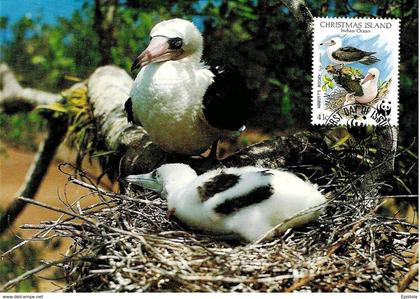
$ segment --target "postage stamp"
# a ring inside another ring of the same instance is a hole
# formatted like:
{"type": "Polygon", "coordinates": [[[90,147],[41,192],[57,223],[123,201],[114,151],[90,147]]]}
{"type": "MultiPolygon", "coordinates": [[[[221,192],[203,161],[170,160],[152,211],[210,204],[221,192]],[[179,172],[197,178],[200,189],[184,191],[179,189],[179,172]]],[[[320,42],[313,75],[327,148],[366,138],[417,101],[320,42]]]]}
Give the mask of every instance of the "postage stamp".
{"type": "Polygon", "coordinates": [[[387,126],[398,126],[398,119],[399,41],[399,31],[400,23],[398,19],[324,18],[315,18],[314,26],[313,45],[312,108],[312,125],[346,125],[355,126],[364,125],[387,126]]]}

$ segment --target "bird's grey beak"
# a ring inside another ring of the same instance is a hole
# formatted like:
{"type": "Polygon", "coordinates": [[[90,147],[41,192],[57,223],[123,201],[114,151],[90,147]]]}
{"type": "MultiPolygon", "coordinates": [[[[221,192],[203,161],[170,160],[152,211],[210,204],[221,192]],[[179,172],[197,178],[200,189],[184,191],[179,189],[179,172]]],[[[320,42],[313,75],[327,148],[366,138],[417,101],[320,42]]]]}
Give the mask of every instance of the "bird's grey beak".
{"type": "Polygon", "coordinates": [[[368,81],[374,79],[374,76],[370,73],[368,73],[362,81],[361,84],[363,84],[368,81]]]}
{"type": "Polygon", "coordinates": [[[163,189],[163,187],[157,180],[153,175],[153,172],[150,172],[150,173],[138,175],[130,175],[125,178],[126,181],[135,185],[140,186],[153,191],[161,193],[163,189]]]}
{"type": "Polygon", "coordinates": [[[168,37],[163,36],[154,36],[151,40],[148,46],[136,59],[131,68],[131,72],[138,68],[142,67],[150,63],[155,62],[160,62],[179,58],[182,54],[182,50],[173,50],[169,49],[168,37]]]}
{"type": "Polygon", "coordinates": [[[325,41],[327,42],[322,42],[321,41],[320,46],[330,46],[333,44],[329,41],[325,41]]]}

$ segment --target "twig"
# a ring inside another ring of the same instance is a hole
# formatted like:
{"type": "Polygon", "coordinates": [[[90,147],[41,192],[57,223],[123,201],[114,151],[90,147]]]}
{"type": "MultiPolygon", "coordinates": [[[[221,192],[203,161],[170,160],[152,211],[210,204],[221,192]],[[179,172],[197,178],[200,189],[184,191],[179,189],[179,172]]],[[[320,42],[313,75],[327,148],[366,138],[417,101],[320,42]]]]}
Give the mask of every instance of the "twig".
{"type": "Polygon", "coordinates": [[[13,279],[9,281],[1,287],[0,286],[0,291],[6,291],[14,286],[20,282],[32,276],[33,275],[53,266],[64,262],[68,260],[70,257],[66,257],[66,258],[60,260],[49,262],[46,264],[41,265],[33,269],[28,271],[13,279]]]}
{"type": "Polygon", "coordinates": [[[12,101],[20,101],[34,106],[41,105],[47,105],[54,102],[58,101],[62,98],[59,94],[55,94],[29,88],[23,88],[19,83],[16,78],[14,74],[6,64],[2,63],[0,66],[0,78],[1,84],[3,88],[0,93],[0,106],[4,109],[8,102],[12,103],[12,101]]]}
{"type": "Polygon", "coordinates": [[[417,264],[415,264],[411,266],[408,272],[398,284],[398,292],[404,292],[409,286],[413,280],[417,277],[418,277],[419,269],[419,265],[417,264]]]}
{"type": "Polygon", "coordinates": [[[109,191],[104,190],[97,186],[92,185],[77,179],[73,177],[72,176],[69,180],[73,183],[82,187],[95,191],[100,194],[106,196],[113,198],[118,198],[124,200],[153,205],[158,205],[161,203],[154,202],[149,200],[145,200],[131,197],[123,194],[120,194],[109,191]]]}
{"type": "MultiPolygon", "coordinates": [[[[66,126],[62,124],[58,125],[54,120],[49,125],[48,134],[44,141],[40,145],[37,153],[27,173],[23,184],[17,193],[16,197],[34,197],[36,194],[41,184],[50,164],[54,157],[55,153],[61,142],[67,130],[66,126]]],[[[9,228],[24,209],[26,205],[26,202],[15,199],[7,208],[5,212],[0,219],[0,234],[4,233],[9,228]]]]}
{"type": "Polygon", "coordinates": [[[292,292],[297,289],[303,286],[315,278],[315,276],[313,275],[309,275],[309,274],[301,278],[294,282],[292,286],[288,287],[285,291],[286,292],[292,292]]]}
{"type": "Polygon", "coordinates": [[[29,198],[21,197],[18,198],[18,199],[27,203],[29,203],[51,210],[61,213],[78,218],[85,221],[90,224],[94,226],[97,226],[97,223],[84,216],[76,214],[75,213],[64,210],[57,207],[52,206],[29,198]]]}
{"type": "Polygon", "coordinates": [[[308,37],[312,34],[313,22],[313,17],[304,0],[281,0],[282,3],[286,6],[287,6],[295,18],[299,25],[305,32],[308,37]]]}

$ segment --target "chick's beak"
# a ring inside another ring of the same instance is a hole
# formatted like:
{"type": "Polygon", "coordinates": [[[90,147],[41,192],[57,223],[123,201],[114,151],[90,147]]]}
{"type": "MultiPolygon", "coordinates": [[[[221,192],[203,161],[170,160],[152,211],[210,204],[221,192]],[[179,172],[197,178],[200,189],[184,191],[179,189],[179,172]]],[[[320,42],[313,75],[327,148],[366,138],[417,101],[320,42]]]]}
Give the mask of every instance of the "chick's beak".
{"type": "Polygon", "coordinates": [[[135,60],[131,68],[131,72],[138,68],[142,67],[150,63],[155,62],[160,62],[178,58],[182,54],[180,50],[176,51],[169,49],[169,45],[168,38],[164,36],[154,36],[151,40],[148,46],[135,60]]]}
{"type": "Polygon", "coordinates": [[[162,192],[163,188],[163,187],[152,174],[154,173],[152,171],[151,173],[136,175],[130,175],[125,178],[125,181],[132,184],[157,192],[162,192]]]}

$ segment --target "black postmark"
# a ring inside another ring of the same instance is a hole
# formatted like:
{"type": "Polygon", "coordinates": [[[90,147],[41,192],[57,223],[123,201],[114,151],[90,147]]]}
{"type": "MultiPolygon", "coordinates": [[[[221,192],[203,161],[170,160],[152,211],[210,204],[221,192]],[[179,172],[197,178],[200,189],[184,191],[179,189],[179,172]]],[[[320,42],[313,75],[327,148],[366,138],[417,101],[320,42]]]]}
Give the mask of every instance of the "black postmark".
{"type": "Polygon", "coordinates": [[[386,163],[391,163],[395,150],[395,131],[391,125],[387,114],[380,108],[381,104],[376,107],[365,104],[354,103],[345,105],[337,109],[329,115],[325,122],[327,126],[341,127],[345,130],[347,135],[343,138],[344,142],[338,142],[339,146],[332,146],[329,155],[336,164],[349,172],[362,173],[368,172],[375,168],[381,167],[386,163]]]}

